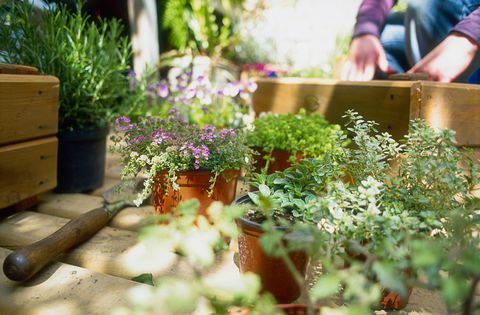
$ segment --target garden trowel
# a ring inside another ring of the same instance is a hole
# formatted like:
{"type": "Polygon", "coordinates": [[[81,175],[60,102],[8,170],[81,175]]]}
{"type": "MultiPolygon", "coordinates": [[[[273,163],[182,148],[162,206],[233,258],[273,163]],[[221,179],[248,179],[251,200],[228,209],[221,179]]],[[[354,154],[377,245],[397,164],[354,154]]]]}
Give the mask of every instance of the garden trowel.
{"type": "Polygon", "coordinates": [[[104,206],[85,213],[78,217],[70,221],[61,228],[49,236],[25,247],[15,251],[8,255],[5,260],[3,266],[3,271],[8,278],[15,281],[24,281],[29,279],[50,262],[69,249],[87,240],[108,224],[109,221],[121,210],[128,206],[133,206],[133,201],[137,195],[143,188],[143,180],[127,180],[121,182],[102,194],[104,201],[104,206]]]}

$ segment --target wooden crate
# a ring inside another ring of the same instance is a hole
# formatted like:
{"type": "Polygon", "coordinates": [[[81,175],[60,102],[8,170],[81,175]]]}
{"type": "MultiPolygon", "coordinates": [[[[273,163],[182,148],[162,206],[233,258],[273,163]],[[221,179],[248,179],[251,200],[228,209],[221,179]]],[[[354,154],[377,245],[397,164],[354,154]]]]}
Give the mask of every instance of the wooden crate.
{"type": "Polygon", "coordinates": [[[56,77],[43,75],[34,75],[39,72],[34,68],[12,65],[0,65],[0,209],[12,205],[46,191],[56,187],[57,145],[58,111],[59,81],[56,77]]]}
{"type": "Polygon", "coordinates": [[[397,140],[408,132],[409,120],[417,118],[425,119],[428,124],[432,126],[452,129],[456,131],[456,137],[459,145],[463,146],[476,147],[480,146],[480,85],[475,85],[451,83],[447,84],[428,81],[385,81],[353,82],[317,79],[282,78],[280,79],[258,79],[258,88],[253,97],[254,110],[258,113],[268,111],[279,113],[297,112],[301,108],[305,108],[309,112],[317,112],[325,116],[330,122],[341,124],[345,122],[342,116],[347,109],[354,109],[369,120],[373,120],[380,124],[379,129],[391,133],[397,140]]]}

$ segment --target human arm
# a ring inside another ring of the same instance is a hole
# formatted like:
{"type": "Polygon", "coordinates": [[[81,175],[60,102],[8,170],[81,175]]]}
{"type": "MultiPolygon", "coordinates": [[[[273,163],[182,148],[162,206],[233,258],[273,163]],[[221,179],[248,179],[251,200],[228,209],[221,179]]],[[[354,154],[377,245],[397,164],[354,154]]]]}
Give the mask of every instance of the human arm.
{"type": "Polygon", "coordinates": [[[412,73],[427,73],[431,80],[443,82],[452,82],[462,74],[469,66],[479,51],[480,39],[480,8],[478,8],[456,25],[450,35],[407,72],[412,73]]]}
{"type": "Polygon", "coordinates": [[[345,80],[353,80],[364,81],[372,79],[374,75],[376,67],[379,67],[381,71],[387,72],[388,68],[388,64],[384,50],[380,43],[379,37],[380,31],[384,24],[388,14],[396,1],[394,0],[363,0],[360,6],[354,31],[352,41],[348,58],[342,70],[341,78],[345,80]]]}

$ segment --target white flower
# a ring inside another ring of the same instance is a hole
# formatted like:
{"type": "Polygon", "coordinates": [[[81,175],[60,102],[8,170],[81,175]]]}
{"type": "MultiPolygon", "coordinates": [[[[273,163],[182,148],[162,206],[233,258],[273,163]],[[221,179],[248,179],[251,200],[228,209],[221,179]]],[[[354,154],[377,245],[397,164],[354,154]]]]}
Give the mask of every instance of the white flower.
{"type": "Polygon", "coordinates": [[[134,151],[130,153],[130,158],[134,159],[139,156],[139,153],[134,151]]]}
{"type": "Polygon", "coordinates": [[[318,229],[323,230],[324,230],[329,233],[332,234],[335,232],[335,227],[329,223],[328,223],[326,219],[322,218],[318,224],[317,225],[318,229]]]}

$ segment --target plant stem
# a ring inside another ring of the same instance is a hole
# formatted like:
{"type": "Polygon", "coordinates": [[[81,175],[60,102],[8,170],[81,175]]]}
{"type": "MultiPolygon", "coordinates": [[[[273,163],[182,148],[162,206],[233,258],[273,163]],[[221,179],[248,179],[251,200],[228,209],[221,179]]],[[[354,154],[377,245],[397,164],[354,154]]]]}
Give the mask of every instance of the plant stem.
{"type": "Polygon", "coordinates": [[[476,287],[480,280],[480,276],[479,278],[478,276],[473,278],[470,288],[469,293],[463,304],[463,315],[473,315],[474,308],[473,303],[475,292],[476,287]]]}

